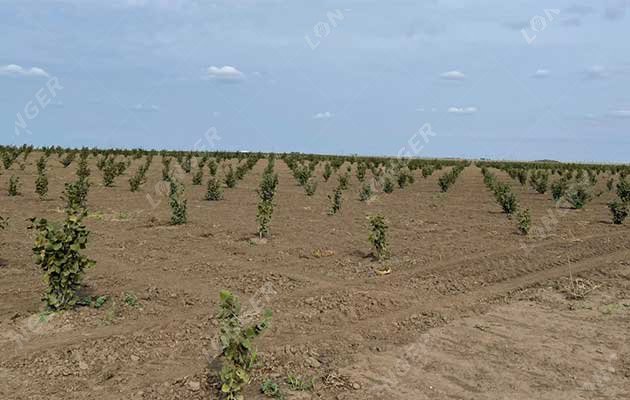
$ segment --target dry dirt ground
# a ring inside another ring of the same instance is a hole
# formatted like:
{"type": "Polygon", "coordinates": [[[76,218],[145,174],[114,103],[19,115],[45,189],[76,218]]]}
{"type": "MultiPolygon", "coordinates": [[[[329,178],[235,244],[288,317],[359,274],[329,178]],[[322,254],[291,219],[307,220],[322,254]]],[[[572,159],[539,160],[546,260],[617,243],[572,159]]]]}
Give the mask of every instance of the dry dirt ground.
{"type": "Polygon", "coordinates": [[[50,200],[41,202],[33,192],[37,154],[31,154],[24,172],[16,166],[0,175],[0,215],[11,217],[8,229],[0,232],[0,399],[204,399],[217,398],[210,375],[215,368],[218,294],[224,288],[236,293],[250,312],[265,306],[274,312],[272,326],[257,343],[261,358],[246,399],[263,398],[259,384],[268,377],[282,383],[290,373],[314,381],[313,391],[296,392],[281,383],[287,399],[630,399],[630,225],[612,226],[606,204],[613,196],[607,191],[581,211],[557,209],[549,194],[541,195],[510,180],[505,173],[494,171],[501,180],[512,184],[522,204],[531,209],[538,233],[526,239],[517,234],[514,222],[501,213],[476,166],[467,167],[447,195],[439,194],[437,180],[444,170],[424,180],[417,172],[415,184],[391,194],[380,194],[368,204],[358,201],[359,184],[353,174],[340,214],[329,217],[326,213],[336,177],[325,183],[318,168],[319,187],[313,197],[306,196],[282,161],[275,163],[280,180],[270,242],[255,244],[257,188],[266,161],[261,160],[235,189],[226,189],[223,202],[202,201],[206,186],[191,186],[191,176],[186,177],[189,224],[170,227],[167,200],[154,192],[160,179],[161,161],[156,156],[142,191],[131,194],[127,180],[141,162],[137,159],[112,189],[103,187],[93,159],[88,224],[91,233],[87,254],[98,262],[85,276],[85,294],[110,297],[101,308],[85,307],[52,316],[42,312],[43,281],[31,254],[33,238],[26,219],[33,216],[61,219],[63,183],[74,179],[76,162],[65,170],[53,155],[49,162],[50,200]],[[392,257],[387,263],[392,272],[384,277],[373,272],[382,266],[371,259],[366,216],[379,212],[388,218],[392,257]],[[6,191],[11,173],[21,177],[23,196],[8,197],[6,191]]]}

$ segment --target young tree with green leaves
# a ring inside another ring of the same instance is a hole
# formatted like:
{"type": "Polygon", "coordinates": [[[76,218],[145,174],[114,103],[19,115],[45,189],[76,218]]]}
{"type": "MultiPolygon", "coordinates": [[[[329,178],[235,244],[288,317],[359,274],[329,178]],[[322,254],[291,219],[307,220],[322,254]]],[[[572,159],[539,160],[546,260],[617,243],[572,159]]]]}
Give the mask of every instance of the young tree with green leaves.
{"type": "Polygon", "coordinates": [[[384,217],[381,215],[377,215],[369,217],[370,231],[369,240],[373,247],[373,256],[378,260],[382,260],[389,257],[389,251],[387,239],[387,233],[388,227],[384,217]]]}
{"type": "Polygon", "coordinates": [[[46,173],[46,169],[47,157],[43,155],[37,162],[37,173],[38,173],[35,184],[35,191],[38,195],[41,200],[43,200],[47,197],[48,189],[48,179],[46,173]]]}
{"type": "Polygon", "coordinates": [[[263,175],[259,190],[257,192],[259,196],[259,200],[257,213],[258,233],[261,238],[268,237],[270,236],[270,224],[274,208],[274,203],[273,201],[278,183],[278,175],[267,170],[263,175]]]}
{"type": "Polygon", "coordinates": [[[170,186],[169,200],[169,204],[171,209],[171,224],[176,225],[185,224],[187,221],[187,201],[184,197],[184,188],[181,184],[176,181],[174,177],[171,177],[169,182],[170,186]]]}
{"type": "Polygon", "coordinates": [[[207,185],[206,195],[205,199],[209,201],[220,201],[223,197],[223,192],[220,181],[214,175],[209,178],[207,185]]]}
{"type": "Polygon", "coordinates": [[[32,227],[37,233],[33,250],[36,264],[40,266],[44,274],[44,280],[47,287],[43,299],[48,309],[56,311],[72,308],[78,301],[77,292],[81,284],[85,270],[95,265],[95,261],[91,260],[80,252],[86,248],[89,232],[82,222],[85,212],[69,212],[62,223],[52,223],[44,219],[31,218],[32,227]]]}
{"type": "Polygon", "coordinates": [[[263,315],[263,319],[258,323],[251,325],[244,325],[241,316],[241,306],[238,298],[228,291],[221,291],[220,296],[220,309],[217,317],[220,324],[220,336],[222,367],[219,374],[219,378],[221,382],[221,392],[226,400],[243,400],[243,391],[247,385],[251,383],[251,371],[257,362],[257,353],[252,341],[259,336],[269,327],[272,315],[270,310],[266,310],[263,315]]]}

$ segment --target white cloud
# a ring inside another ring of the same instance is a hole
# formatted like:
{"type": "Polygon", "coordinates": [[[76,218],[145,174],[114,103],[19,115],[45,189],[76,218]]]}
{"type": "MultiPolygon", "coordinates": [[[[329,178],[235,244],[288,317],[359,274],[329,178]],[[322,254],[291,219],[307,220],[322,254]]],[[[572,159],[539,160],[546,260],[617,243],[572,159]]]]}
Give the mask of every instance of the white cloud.
{"type": "Polygon", "coordinates": [[[614,21],[619,20],[624,18],[627,10],[630,6],[630,1],[626,0],[616,0],[609,3],[604,12],[604,17],[609,20],[614,21]]]}
{"type": "Polygon", "coordinates": [[[564,26],[569,27],[578,27],[582,25],[582,21],[579,17],[573,16],[561,20],[561,24],[564,26]]]}
{"type": "Polygon", "coordinates": [[[24,77],[49,77],[49,74],[43,69],[38,67],[34,67],[27,69],[19,65],[13,64],[8,64],[10,65],[0,66],[0,75],[10,76],[17,77],[21,76],[24,77]]]}
{"type": "Polygon", "coordinates": [[[545,78],[549,76],[550,75],[550,71],[546,69],[538,69],[532,76],[535,78],[545,78]]]}
{"type": "Polygon", "coordinates": [[[456,107],[451,107],[446,111],[449,113],[467,115],[476,113],[479,110],[475,107],[460,107],[462,108],[456,107]]]}
{"type": "Polygon", "coordinates": [[[609,71],[603,66],[599,65],[595,65],[590,67],[585,71],[585,75],[586,79],[596,80],[599,79],[605,79],[609,77],[609,71]]]}
{"type": "Polygon", "coordinates": [[[595,12],[595,9],[592,7],[579,4],[573,4],[566,8],[562,9],[562,12],[567,14],[586,15],[591,14],[595,12]]]}
{"type": "Polygon", "coordinates": [[[628,109],[621,109],[610,111],[609,114],[610,116],[618,118],[630,118],[630,108],[628,109]]]}
{"type": "Polygon", "coordinates": [[[226,65],[222,67],[211,66],[207,69],[207,73],[206,78],[226,82],[238,82],[244,79],[245,75],[235,67],[226,65]]]}
{"type": "Polygon", "coordinates": [[[155,105],[145,105],[141,103],[139,103],[132,107],[132,111],[141,112],[156,112],[160,110],[159,106],[155,105]]]}
{"type": "Polygon", "coordinates": [[[455,70],[446,72],[440,74],[440,78],[447,80],[456,80],[460,81],[465,79],[466,75],[462,72],[460,71],[455,70]]]}
{"type": "Polygon", "coordinates": [[[519,31],[523,29],[526,29],[530,27],[530,23],[527,21],[510,21],[512,22],[507,22],[503,24],[506,27],[510,29],[519,31]]]}
{"type": "Polygon", "coordinates": [[[313,118],[314,119],[329,119],[333,117],[335,115],[328,111],[324,112],[320,112],[314,115],[313,118]]]}

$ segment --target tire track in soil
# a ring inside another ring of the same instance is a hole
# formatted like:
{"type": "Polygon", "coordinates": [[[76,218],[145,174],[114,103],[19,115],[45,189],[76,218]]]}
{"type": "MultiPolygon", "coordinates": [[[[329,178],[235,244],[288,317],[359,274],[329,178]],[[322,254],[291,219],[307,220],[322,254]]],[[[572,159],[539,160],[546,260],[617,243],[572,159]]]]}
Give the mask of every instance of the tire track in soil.
{"type": "MultiPolygon", "coordinates": [[[[585,247],[581,242],[578,247],[594,250],[593,254],[582,256],[573,255],[571,263],[560,260],[556,260],[540,265],[524,259],[522,264],[530,267],[510,271],[506,270],[493,281],[494,286],[487,286],[476,291],[466,287],[460,289],[452,296],[453,291],[448,289],[437,292],[442,296],[438,301],[426,303],[419,307],[414,305],[398,311],[390,312],[386,315],[359,322],[353,325],[353,329],[369,330],[370,326],[390,321],[402,320],[412,315],[426,313],[438,313],[454,307],[443,307],[453,298],[452,306],[468,303],[483,302],[483,293],[491,294],[485,300],[494,299],[500,297],[503,289],[493,290],[493,288],[509,288],[513,291],[522,287],[521,280],[525,279],[530,285],[538,281],[548,279],[546,273],[551,271],[557,277],[582,271],[594,262],[605,262],[609,256],[617,259],[615,253],[605,256],[611,250],[594,244],[585,247]]],[[[146,331],[176,324],[191,318],[175,318],[171,313],[171,318],[158,324],[146,324],[152,317],[142,318],[131,324],[109,326],[96,328],[81,335],[58,338],[54,336],[45,340],[41,338],[24,347],[22,352],[37,351],[38,349],[69,345],[80,341],[97,339],[120,334],[128,334],[139,330],[146,331]]],[[[290,278],[305,278],[316,285],[310,285],[305,289],[298,289],[286,297],[279,295],[277,300],[284,304],[300,304],[295,310],[301,309],[301,304],[297,300],[316,294],[325,296],[326,291],[334,291],[338,286],[338,281],[327,280],[315,275],[306,277],[301,274],[283,274],[290,278]]],[[[443,281],[460,279],[470,281],[472,276],[488,276],[489,272],[495,271],[502,262],[501,258],[490,265],[486,264],[467,265],[455,262],[444,263],[444,265],[432,267],[426,271],[439,270],[443,273],[445,267],[456,272],[455,276],[441,276],[437,278],[443,281]]],[[[348,289],[357,289],[366,290],[365,281],[345,287],[348,289]]],[[[501,250],[484,257],[479,257],[478,261],[493,257],[499,253],[509,257],[509,252],[501,250]]],[[[405,277],[397,278],[394,282],[387,282],[390,287],[406,282],[405,277]]],[[[200,317],[208,317],[207,307],[204,306],[196,315],[200,317]]],[[[417,288],[412,289],[406,288],[412,297],[423,297],[416,294],[417,288]]],[[[385,294],[387,290],[382,289],[377,292],[369,292],[374,295],[385,294]]],[[[253,267],[248,271],[255,272],[261,271],[263,267],[253,267]]],[[[427,292],[431,292],[431,285],[426,285],[423,289],[427,292]]],[[[603,235],[594,235],[590,239],[599,239],[603,235]]],[[[342,334],[345,329],[339,329],[335,334],[342,334]]],[[[323,325],[326,331],[330,329],[330,325],[323,325]]],[[[380,283],[373,280],[374,285],[378,287],[380,283]]],[[[616,239],[625,239],[620,234],[616,239]]],[[[291,309],[287,313],[286,317],[290,317],[291,309]]],[[[628,254],[623,249],[621,254],[628,254]]],[[[401,291],[399,286],[396,290],[401,291]]]]}
{"type": "MultiPolygon", "coordinates": [[[[550,268],[528,273],[475,290],[462,292],[455,294],[443,294],[434,299],[428,298],[420,305],[416,305],[367,320],[352,324],[352,329],[355,333],[360,332],[365,338],[374,335],[375,328],[386,325],[390,326],[395,322],[403,321],[414,315],[440,315],[451,320],[455,319],[468,312],[478,310],[485,304],[506,296],[517,290],[529,287],[542,282],[566,276],[570,273],[575,274],[597,268],[602,264],[630,259],[630,250],[625,249],[611,254],[607,254],[584,258],[576,262],[552,263],[550,268]]],[[[307,343],[332,336],[344,336],[348,329],[331,326],[327,326],[323,329],[326,333],[322,335],[316,335],[316,326],[314,326],[309,337],[300,341],[293,337],[291,343],[307,343]]]]}

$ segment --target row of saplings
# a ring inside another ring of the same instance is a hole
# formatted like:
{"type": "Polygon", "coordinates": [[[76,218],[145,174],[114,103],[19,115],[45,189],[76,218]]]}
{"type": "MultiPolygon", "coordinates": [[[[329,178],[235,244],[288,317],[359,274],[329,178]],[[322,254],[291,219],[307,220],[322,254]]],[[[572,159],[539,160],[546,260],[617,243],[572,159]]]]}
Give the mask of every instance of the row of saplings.
{"type": "MultiPolygon", "coordinates": [[[[428,178],[437,169],[442,169],[443,163],[433,164],[426,162],[421,165],[405,159],[395,159],[380,163],[362,160],[357,162],[355,172],[356,178],[362,186],[360,191],[359,200],[368,201],[373,195],[375,188],[379,187],[386,194],[393,193],[396,183],[401,190],[414,182],[413,171],[420,168],[424,179],[428,178]],[[367,179],[367,171],[371,171],[372,179],[370,183],[367,179]]],[[[318,160],[312,160],[307,163],[303,160],[288,156],[284,161],[292,172],[297,184],[303,187],[308,196],[314,195],[317,188],[317,183],[314,177],[315,170],[318,164],[318,160]]],[[[340,172],[343,162],[340,158],[332,161],[325,161],[321,177],[326,183],[334,173],[339,172],[338,178],[342,186],[347,186],[352,170],[352,164],[348,165],[345,173],[340,172]]]]}
{"type": "MultiPolygon", "coordinates": [[[[172,166],[172,157],[163,157],[162,162],[163,166],[162,173],[163,180],[169,182],[173,179],[182,180],[185,173],[189,173],[194,164],[196,170],[193,176],[193,186],[202,184],[204,165],[208,167],[211,177],[208,183],[207,200],[218,200],[222,198],[221,184],[216,176],[218,167],[220,161],[205,155],[198,160],[190,155],[186,156],[181,155],[176,158],[178,164],[172,166]]],[[[96,166],[102,172],[103,186],[110,187],[114,186],[115,178],[124,174],[132,161],[128,159],[117,160],[114,154],[105,154],[97,159],[96,166]]],[[[229,189],[235,187],[238,181],[242,180],[246,173],[251,170],[259,159],[255,157],[248,157],[244,163],[240,163],[235,170],[231,165],[223,166],[225,173],[224,182],[229,189]]],[[[37,176],[35,184],[35,193],[43,200],[47,198],[48,192],[47,164],[49,159],[49,154],[44,154],[37,160],[37,176]]],[[[89,153],[85,150],[78,153],[72,152],[59,160],[66,169],[79,154],[79,160],[76,174],[79,179],[86,180],[91,174],[88,162],[89,153]]],[[[136,192],[148,180],[146,175],[153,160],[153,155],[149,154],[142,165],[138,169],[129,179],[130,192],[136,192]]],[[[13,196],[20,195],[20,181],[18,177],[12,175],[9,180],[8,195],[13,196]]]]}
{"type": "MultiPolygon", "coordinates": [[[[208,181],[205,199],[211,201],[221,200],[223,196],[222,184],[217,177],[218,166],[221,159],[212,158],[205,154],[199,158],[188,155],[178,154],[175,158],[177,164],[172,164],[173,158],[166,156],[162,156],[162,180],[168,182],[169,202],[173,211],[172,224],[181,224],[186,222],[186,202],[183,198],[184,187],[179,182],[185,179],[185,174],[195,170],[192,176],[192,185],[200,185],[203,180],[204,167],[207,166],[210,176],[208,181]]],[[[360,201],[369,201],[373,196],[377,186],[385,193],[393,193],[395,181],[401,189],[414,182],[412,171],[420,167],[425,180],[437,169],[441,169],[442,164],[421,164],[405,161],[394,162],[390,161],[381,166],[372,162],[358,161],[356,169],[356,177],[363,185],[359,194],[360,201]],[[373,178],[370,183],[366,181],[366,173],[369,169],[372,173],[373,178]]],[[[288,157],[284,160],[292,171],[298,184],[304,187],[307,195],[311,196],[316,192],[317,182],[311,177],[319,161],[313,160],[307,164],[292,157],[288,157]]],[[[111,187],[116,177],[122,175],[130,165],[130,159],[116,160],[116,154],[105,153],[98,157],[96,165],[102,173],[104,187],[111,187]]],[[[59,154],[59,160],[66,169],[79,155],[77,178],[84,183],[85,190],[90,189],[87,180],[91,173],[87,161],[90,153],[86,150],[78,152],[68,152],[63,157],[59,154]]],[[[223,183],[229,188],[233,188],[258,161],[259,157],[251,156],[234,169],[231,164],[223,165],[224,174],[223,183]]],[[[339,183],[332,194],[328,196],[331,203],[328,214],[333,215],[340,211],[343,191],[348,190],[351,168],[349,164],[346,172],[338,176],[339,183]]],[[[50,154],[46,153],[37,160],[37,175],[35,191],[41,199],[46,199],[48,192],[47,163],[50,154]]],[[[153,154],[147,154],[145,161],[129,179],[130,190],[135,193],[147,179],[146,175],[153,160],[153,154]]],[[[442,191],[447,191],[457,178],[465,166],[460,163],[441,177],[438,182],[442,191]]],[[[338,171],[343,163],[342,158],[324,163],[323,177],[326,182],[333,173],[338,171]]],[[[12,176],[9,183],[9,196],[19,195],[19,178],[12,176]]],[[[271,163],[276,157],[272,154],[268,157],[271,163]]],[[[262,210],[263,217],[269,212],[262,210]]]]}
{"type": "MultiPolygon", "coordinates": [[[[515,214],[518,228],[521,233],[525,235],[529,233],[532,221],[529,209],[520,209],[517,197],[509,184],[498,181],[495,175],[484,166],[482,172],[486,186],[492,191],[497,202],[508,216],[515,214]]],[[[550,185],[553,199],[558,204],[564,202],[574,209],[582,209],[592,198],[602,194],[593,195],[591,178],[588,183],[583,181],[571,182],[566,175],[550,185]]],[[[622,177],[616,185],[618,199],[608,204],[614,224],[622,224],[630,212],[630,182],[622,177]]],[[[529,184],[539,193],[545,193],[548,187],[549,173],[545,171],[535,171],[529,175],[529,184]]],[[[608,189],[612,191],[612,184],[610,179],[607,184],[608,189]]],[[[524,175],[517,174],[517,178],[524,175]]]]}
{"type": "Polygon", "coordinates": [[[484,179],[484,184],[493,192],[495,199],[505,213],[509,216],[516,215],[517,226],[520,233],[527,235],[531,228],[531,215],[529,209],[520,209],[516,194],[511,189],[510,185],[500,182],[493,173],[489,171],[486,167],[482,167],[482,172],[484,179]]]}
{"type": "MultiPolygon", "coordinates": [[[[600,196],[602,192],[593,195],[594,187],[597,183],[598,172],[591,170],[586,170],[586,176],[583,169],[576,170],[574,174],[571,170],[558,173],[562,176],[549,185],[550,172],[543,170],[534,170],[530,172],[524,169],[508,169],[508,173],[512,178],[518,180],[523,186],[529,181],[530,186],[538,193],[545,194],[549,188],[555,202],[559,203],[563,201],[569,204],[572,208],[581,209],[594,197],[600,196]]],[[[630,182],[626,178],[625,171],[621,171],[619,179],[615,187],[614,177],[610,177],[606,182],[607,191],[612,191],[616,187],[617,199],[607,204],[612,215],[613,224],[622,224],[630,212],[630,182]]]]}
{"type": "MultiPolygon", "coordinates": [[[[67,183],[62,198],[65,202],[65,219],[60,222],[51,222],[43,218],[32,218],[30,228],[36,232],[35,241],[33,248],[36,263],[42,270],[46,287],[43,299],[48,310],[54,312],[72,309],[78,304],[90,304],[86,300],[80,298],[79,291],[83,277],[87,269],[94,266],[96,262],[81,254],[87,245],[90,232],[82,222],[87,213],[87,177],[72,183],[67,183]]],[[[220,357],[222,365],[217,377],[220,382],[220,390],[223,398],[231,400],[243,399],[243,390],[252,382],[251,371],[256,366],[257,354],[252,341],[269,327],[272,312],[266,310],[260,322],[249,326],[244,325],[241,316],[241,308],[238,298],[228,291],[221,291],[220,296],[220,305],[217,317],[220,322],[220,357]]],[[[273,158],[265,170],[259,191],[260,200],[258,208],[259,236],[264,237],[269,235],[269,224],[278,177],[273,171],[273,158]]],[[[382,215],[370,216],[370,232],[369,239],[373,247],[373,255],[376,260],[384,260],[390,256],[387,240],[388,225],[382,215]]],[[[272,397],[281,398],[280,388],[271,381],[266,381],[261,388],[262,392],[272,397]]],[[[0,230],[7,226],[7,219],[0,217],[0,230]]]]}

